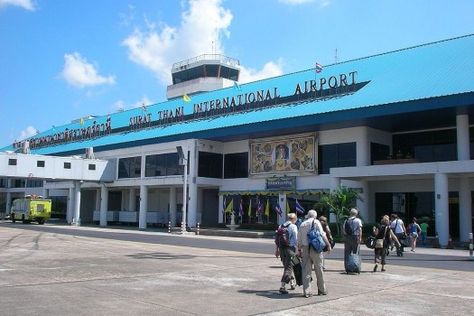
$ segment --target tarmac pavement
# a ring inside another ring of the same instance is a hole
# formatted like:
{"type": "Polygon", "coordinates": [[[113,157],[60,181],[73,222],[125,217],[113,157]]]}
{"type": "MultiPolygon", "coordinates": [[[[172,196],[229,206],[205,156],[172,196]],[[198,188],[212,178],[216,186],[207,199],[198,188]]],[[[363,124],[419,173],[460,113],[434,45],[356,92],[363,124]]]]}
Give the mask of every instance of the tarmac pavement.
{"type": "MultiPolygon", "coordinates": [[[[37,226],[0,224],[0,315],[137,315],[145,313],[151,315],[222,315],[230,313],[237,315],[408,315],[471,315],[474,298],[474,262],[467,262],[473,269],[438,269],[388,264],[386,272],[370,273],[372,266],[365,261],[361,275],[346,275],[342,270],[343,264],[340,259],[327,259],[325,279],[329,295],[303,298],[301,287],[287,295],[279,295],[278,290],[282,269],[280,261],[270,254],[273,249],[272,240],[259,241],[269,247],[268,253],[228,250],[185,246],[185,241],[216,243],[226,240],[229,244],[252,245],[256,240],[197,236],[173,236],[179,245],[139,240],[140,235],[164,239],[166,234],[143,232],[123,232],[138,236],[136,241],[82,236],[79,231],[108,233],[109,229],[91,228],[70,229],[70,234],[51,228],[46,231],[36,230],[37,226]]],[[[461,252],[456,250],[420,249],[419,252],[429,251],[439,257],[459,256],[461,252]]]]}

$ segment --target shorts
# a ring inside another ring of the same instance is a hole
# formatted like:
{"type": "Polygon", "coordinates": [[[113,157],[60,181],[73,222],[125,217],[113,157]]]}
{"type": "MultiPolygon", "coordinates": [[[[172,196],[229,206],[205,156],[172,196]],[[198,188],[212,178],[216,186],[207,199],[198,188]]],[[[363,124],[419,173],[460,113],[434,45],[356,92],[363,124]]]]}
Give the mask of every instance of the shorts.
{"type": "Polygon", "coordinates": [[[414,238],[418,238],[418,233],[414,232],[412,234],[411,232],[411,237],[414,238]]]}

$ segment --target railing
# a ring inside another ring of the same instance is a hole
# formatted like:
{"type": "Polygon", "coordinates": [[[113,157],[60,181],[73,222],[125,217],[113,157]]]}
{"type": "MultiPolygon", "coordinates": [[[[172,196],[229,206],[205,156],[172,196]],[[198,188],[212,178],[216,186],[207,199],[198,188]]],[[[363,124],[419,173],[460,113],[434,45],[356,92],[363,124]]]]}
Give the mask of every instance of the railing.
{"type": "Polygon", "coordinates": [[[377,160],[373,161],[373,165],[377,165],[396,164],[417,163],[419,162],[417,159],[411,158],[397,158],[393,159],[377,160]]]}
{"type": "Polygon", "coordinates": [[[232,58],[219,54],[204,54],[189,59],[178,62],[173,64],[172,69],[172,71],[177,71],[187,69],[188,65],[202,61],[218,61],[223,64],[226,64],[230,66],[235,67],[239,66],[240,64],[239,60],[232,58]]]}

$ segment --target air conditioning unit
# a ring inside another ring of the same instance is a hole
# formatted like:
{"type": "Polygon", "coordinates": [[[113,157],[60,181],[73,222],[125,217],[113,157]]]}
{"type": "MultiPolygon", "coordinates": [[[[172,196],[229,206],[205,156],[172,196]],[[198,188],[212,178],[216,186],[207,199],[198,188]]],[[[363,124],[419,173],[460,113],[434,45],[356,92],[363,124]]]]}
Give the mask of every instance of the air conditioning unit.
{"type": "Polygon", "coordinates": [[[30,145],[28,140],[25,140],[22,144],[22,148],[21,152],[24,154],[29,154],[30,152],[30,145]]]}
{"type": "Polygon", "coordinates": [[[93,147],[89,147],[85,149],[85,158],[88,159],[95,159],[93,149],[93,147]]]}

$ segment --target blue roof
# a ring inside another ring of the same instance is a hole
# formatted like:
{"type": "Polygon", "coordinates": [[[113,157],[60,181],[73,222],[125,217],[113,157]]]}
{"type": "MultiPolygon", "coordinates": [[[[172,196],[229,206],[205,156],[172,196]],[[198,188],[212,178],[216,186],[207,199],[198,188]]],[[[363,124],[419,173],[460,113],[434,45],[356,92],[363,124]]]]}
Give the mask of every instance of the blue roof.
{"type": "MultiPolygon", "coordinates": [[[[281,96],[294,95],[296,83],[302,84],[306,81],[321,77],[337,76],[357,70],[357,82],[369,82],[356,92],[338,97],[280,105],[249,111],[192,120],[133,131],[124,131],[90,139],[37,148],[31,151],[38,154],[50,154],[77,151],[87,147],[117,146],[121,144],[152,139],[166,140],[179,139],[196,133],[225,128],[241,128],[245,131],[247,125],[284,119],[292,119],[350,110],[363,110],[368,108],[383,106],[386,111],[408,111],[407,107],[397,110],[397,104],[403,102],[457,95],[474,92],[474,59],[471,54],[474,50],[474,34],[349,61],[325,66],[321,73],[315,74],[315,68],[241,85],[238,90],[234,87],[192,95],[192,102],[185,102],[180,98],[148,106],[145,112],[140,108],[95,118],[96,123],[103,123],[109,116],[112,121],[112,129],[129,126],[130,117],[151,113],[153,116],[152,121],[156,119],[158,111],[183,106],[186,113],[192,113],[194,104],[210,100],[218,99],[277,87],[281,96]]],[[[86,120],[83,126],[79,123],[64,125],[44,132],[34,137],[54,134],[61,131],[81,128],[92,124],[92,120],[86,120]]],[[[474,96],[469,95],[468,104],[474,104],[474,96]]],[[[13,150],[11,145],[2,150],[13,150]]],[[[450,106],[448,103],[441,106],[450,106]]]]}

